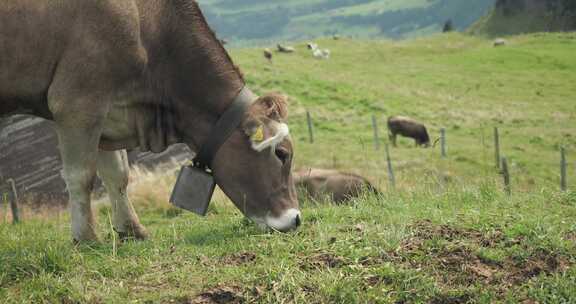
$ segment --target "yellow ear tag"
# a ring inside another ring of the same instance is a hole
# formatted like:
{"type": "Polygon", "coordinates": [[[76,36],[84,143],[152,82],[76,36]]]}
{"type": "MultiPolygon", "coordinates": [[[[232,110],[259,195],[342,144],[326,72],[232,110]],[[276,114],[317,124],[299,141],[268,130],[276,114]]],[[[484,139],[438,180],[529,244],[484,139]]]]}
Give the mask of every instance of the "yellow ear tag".
{"type": "Polygon", "coordinates": [[[264,139],[264,133],[263,126],[259,126],[251,137],[251,140],[255,142],[262,142],[264,139]]]}

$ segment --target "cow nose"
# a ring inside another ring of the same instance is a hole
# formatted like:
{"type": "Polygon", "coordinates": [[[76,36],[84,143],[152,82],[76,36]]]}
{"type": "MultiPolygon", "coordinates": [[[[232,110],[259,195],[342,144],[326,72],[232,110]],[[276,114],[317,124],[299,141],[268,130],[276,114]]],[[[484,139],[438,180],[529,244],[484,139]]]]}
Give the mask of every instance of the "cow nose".
{"type": "Polygon", "coordinates": [[[295,227],[299,227],[301,224],[301,220],[300,215],[297,215],[295,219],[295,227]]]}
{"type": "Polygon", "coordinates": [[[278,217],[268,216],[266,217],[265,222],[267,226],[274,229],[282,232],[286,232],[295,229],[301,225],[301,220],[300,211],[297,209],[289,209],[285,211],[278,217]]]}

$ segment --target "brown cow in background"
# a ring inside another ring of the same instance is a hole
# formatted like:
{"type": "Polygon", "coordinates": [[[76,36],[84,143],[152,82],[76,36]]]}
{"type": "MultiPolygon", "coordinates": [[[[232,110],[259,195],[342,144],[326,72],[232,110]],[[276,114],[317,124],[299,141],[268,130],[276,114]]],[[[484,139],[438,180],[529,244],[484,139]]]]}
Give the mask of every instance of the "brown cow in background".
{"type": "Polygon", "coordinates": [[[308,197],[319,201],[327,196],[334,202],[339,204],[360,196],[364,191],[369,191],[380,195],[380,191],[375,188],[367,179],[361,176],[354,174],[342,172],[336,170],[320,169],[313,169],[311,168],[298,171],[294,175],[294,179],[297,189],[304,192],[308,197]]]}
{"type": "Polygon", "coordinates": [[[401,135],[405,137],[413,138],[415,140],[416,146],[430,147],[430,138],[425,125],[410,118],[401,116],[391,116],[388,120],[388,127],[390,140],[395,148],[397,146],[396,141],[397,135],[401,135]]]}

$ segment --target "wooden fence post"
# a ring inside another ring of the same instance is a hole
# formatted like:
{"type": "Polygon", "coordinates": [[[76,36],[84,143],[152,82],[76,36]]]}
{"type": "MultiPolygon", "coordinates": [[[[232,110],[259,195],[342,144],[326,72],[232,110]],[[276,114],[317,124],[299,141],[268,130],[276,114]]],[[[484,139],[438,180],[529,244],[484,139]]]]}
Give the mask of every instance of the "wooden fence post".
{"type": "MultiPolygon", "coordinates": [[[[5,204],[4,210],[5,212],[5,219],[2,220],[6,220],[7,218],[8,211],[9,205],[9,196],[8,192],[0,192],[2,197],[0,198],[0,202],[1,204],[5,204]]],[[[1,187],[0,189],[2,189],[1,187]]]]}
{"type": "Polygon", "coordinates": [[[311,116],[309,111],[306,112],[307,117],[307,121],[309,134],[309,139],[310,143],[314,143],[314,137],[313,124],[311,116]]]}
{"type": "Polygon", "coordinates": [[[445,128],[441,128],[440,133],[441,131],[441,154],[442,158],[446,158],[447,157],[446,142],[446,130],[445,128]]]}
{"type": "Polygon", "coordinates": [[[377,150],[377,152],[380,148],[380,141],[379,136],[377,119],[375,115],[372,115],[372,121],[374,140],[375,150],[377,150]]]}
{"type": "Polygon", "coordinates": [[[395,178],[392,163],[389,150],[389,145],[387,144],[385,145],[386,155],[387,165],[388,171],[388,175],[389,183],[392,189],[396,188],[395,187],[395,178]]]}
{"type": "Polygon", "coordinates": [[[560,172],[560,176],[561,178],[560,183],[561,191],[567,191],[567,164],[565,148],[561,147],[560,151],[561,153],[560,172]]]}
{"type": "Polygon", "coordinates": [[[10,201],[11,213],[12,211],[13,224],[17,224],[20,220],[19,214],[18,203],[18,195],[16,185],[14,180],[12,179],[8,179],[7,182],[11,185],[12,197],[10,201]]]}
{"type": "Polygon", "coordinates": [[[511,196],[511,182],[510,175],[507,158],[506,157],[502,157],[502,172],[504,179],[504,183],[505,191],[508,196],[511,196]]]}
{"type": "Polygon", "coordinates": [[[500,169],[501,165],[500,152],[500,144],[499,131],[498,127],[495,127],[494,130],[494,140],[495,154],[495,158],[496,168],[499,169],[500,169]]]}

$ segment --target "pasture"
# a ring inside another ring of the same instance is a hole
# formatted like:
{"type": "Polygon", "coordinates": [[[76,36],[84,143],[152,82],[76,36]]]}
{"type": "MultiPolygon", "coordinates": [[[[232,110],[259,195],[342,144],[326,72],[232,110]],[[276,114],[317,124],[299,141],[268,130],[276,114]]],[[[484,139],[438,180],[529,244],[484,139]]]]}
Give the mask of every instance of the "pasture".
{"type": "Polygon", "coordinates": [[[270,65],[257,49],[234,49],[230,53],[243,70],[251,88],[258,93],[276,89],[291,96],[289,123],[296,146],[296,168],[309,166],[342,169],[367,176],[385,193],[381,196],[368,195],[345,206],[334,206],[321,202],[302,201],[303,224],[297,232],[285,234],[262,232],[241,217],[239,212],[218,193],[206,219],[170,207],[166,202],[175,178],[173,172],[138,173],[130,192],[142,221],[151,233],[150,241],[118,243],[110,225],[110,207],[98,206],[100,243],[75,247],[71,244],[69,219],[65,211],[25,216],[23,224],[10,225],[4,203],[0,209],[0,298],[2,303],[425,303],[570,303],[576,301],[576,130],[576,105],[574,91],[576,80],[576,34],[538,34],[508,38],[508,46],[494,49],[490,40],[454,34],[402,41],[319,40],[320,47],[332,50],[331,60],[317,60],[299,43],[296,54],[276,54],[270,65]],[[390,150],[397,179],[395,190],[388,188],[384,149],[374,150],[371,115],[377,116],[383,145],[385,141],[385,117],[398,114],[407,115],[426,123],[434,139],[442,128],[447,128],[447,158],[441,160],[439,148],[415,149],[411,140],[401,139],[399,147],[390,150]],[[500,127],[502,154],[509,159],[513,193],[510,198],[502,191],[501,178],[495,167],[491,135],[493,127],[500,127]],[[559,192],[559,147],[567,147],[569,192],[559,192]],[[315,130],[315,144],[308,143],[306,110],[312,114],[315,130]]]}

